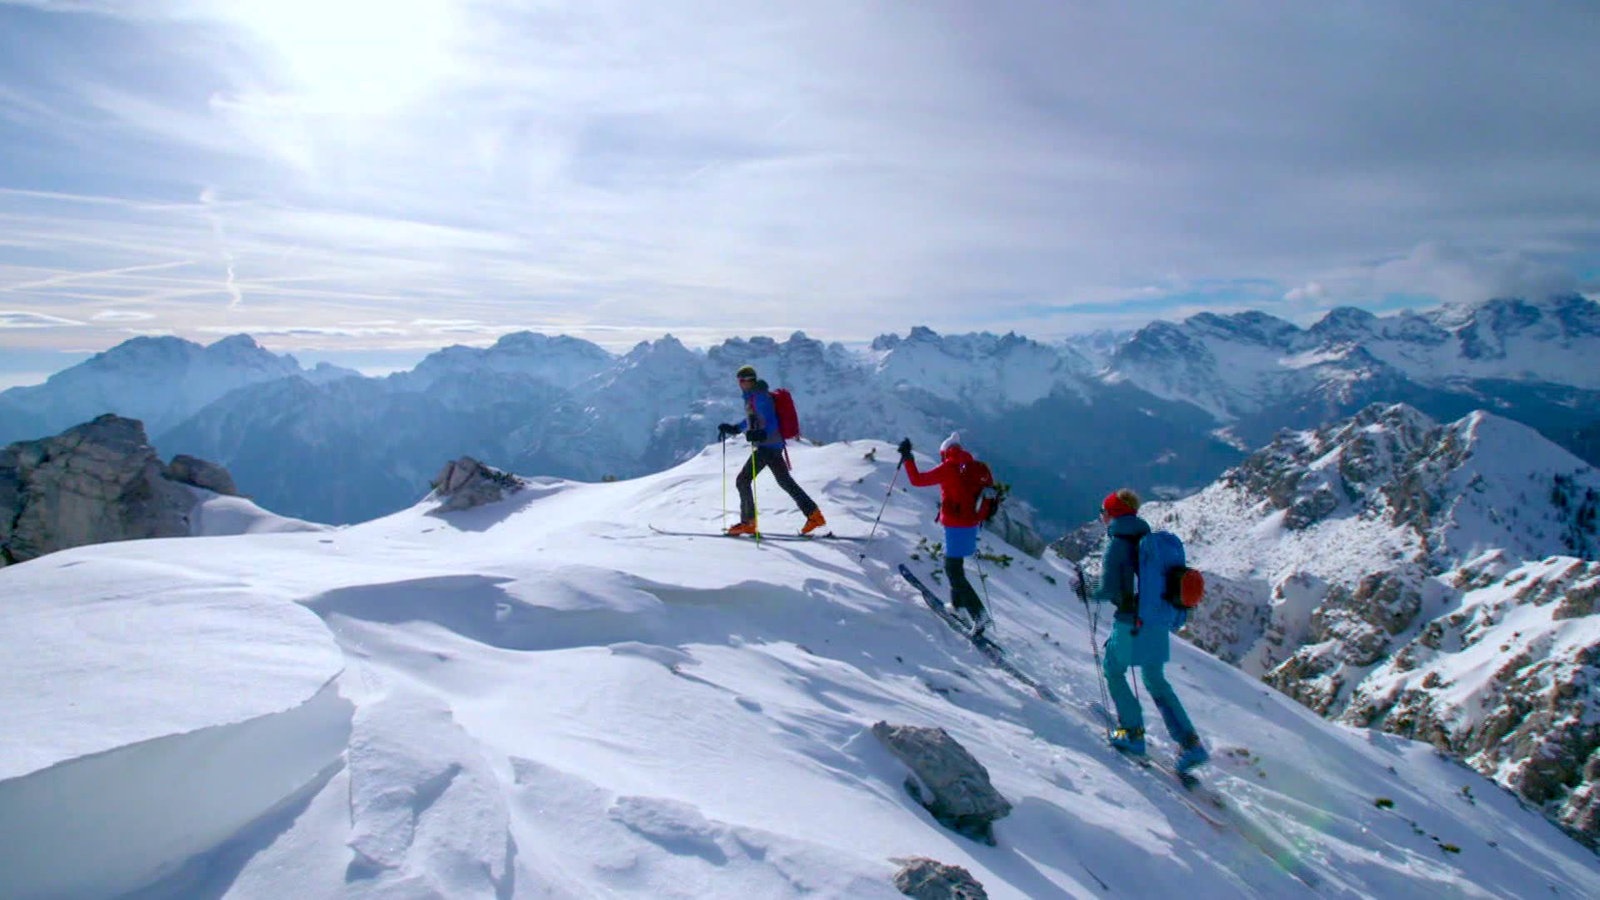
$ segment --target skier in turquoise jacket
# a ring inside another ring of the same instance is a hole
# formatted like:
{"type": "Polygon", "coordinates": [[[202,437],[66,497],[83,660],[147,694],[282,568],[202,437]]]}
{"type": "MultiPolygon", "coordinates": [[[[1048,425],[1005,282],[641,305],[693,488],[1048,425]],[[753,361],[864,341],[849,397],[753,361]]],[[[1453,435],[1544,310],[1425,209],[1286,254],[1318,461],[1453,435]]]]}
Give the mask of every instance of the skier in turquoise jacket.
{"type": "Polygon", "coordinates": [[[1105,497],[1100,518],[1107,526],[1108,536],[1102,562],[1102,576],[1094,599],[1117,605],[1112,632],[1105,645],[1104,673],[1120,726],[1111,733],[1111,745],[1128,754],[1143,757],[1146,751],[1143,711],[1130,686],[1127,674],[1128,667],[1138,666],[1150,696],[1161,715],[1167,731],[1180,748],[1175,767],[1183,773],[1210,759],[1185,709],[1164,674],[1164,667],[1170,656],[1169,629],[1155,625],[1145,627],[1138,614],[1138,543],[1152,529],[1137,513],[1142,501],[1134,491],[1124,488],[1105,497]]]}

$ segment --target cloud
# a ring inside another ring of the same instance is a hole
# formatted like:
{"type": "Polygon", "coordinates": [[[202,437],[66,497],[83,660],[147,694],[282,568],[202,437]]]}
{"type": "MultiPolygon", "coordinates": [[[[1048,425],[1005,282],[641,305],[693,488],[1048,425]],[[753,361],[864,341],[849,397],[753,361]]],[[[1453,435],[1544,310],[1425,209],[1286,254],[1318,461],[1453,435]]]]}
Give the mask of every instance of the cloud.
{"type": "Polygon", "coordinates": [[[1436,297],[1448,302],[1470,303],[1493,297],[1536,297],[1577,291],[1577,280],[1574,273],[1560,266],[1524,253],[1508,252],[1488,254],[1467,252],[1437,243],[1426,243],[1415,248],[1406,256],[1380,264],[1373,272],[1374,288],[1381,293],[1436,297]]]}
{"type": "Polygon", "coordinates": [[[10,310],[0,310],[0,329],[28,329],[74,327],[84,325],[80,321],[28,311],[10,310]]]}
{"type": "Polygon", "coordinates": [[[229,335],[243,333],[258,337],[362,337],[385,336],[402,337],[410,334],[407,330],[398,328],[291,326],[246,323],[236,326],[203,326],[195,329],[199,333],[229,335]]]}
{"type": "Polygon", "coordinates": [[[531,322],[550,330],[750,334],[773,325],[848,341],[915,325],[1025,331],[1138,324],[1137,317],[1254,305],[1297,317],[1334,304],[1381,305],[1390,293],[1448,301],[1561,288],[1600,268],[1600,73],[1592,60],[1600,19],[1575,5],[1511,10],[1436,2],[1308,6],[1263,17],[1255,4],[1223,2],[1193,10],[1084,3],[1019,3],[981,11],[956,4],[839,5],[817,12],[686,1],[549,5],[435,0],[387,10],[381,42],[360,21],[331,15],[300,23],[296,4],[189,1],[75,5],[78,16],[0,4],[1,41],[0,138],[27,163],[16,183],[56,185],[58,193],[0,191],[0,281],[44,282],[6,296],[13,307],[81,317],[135,305],[168,329],[327,328],[381,317],[491,335],[531,322]]]}

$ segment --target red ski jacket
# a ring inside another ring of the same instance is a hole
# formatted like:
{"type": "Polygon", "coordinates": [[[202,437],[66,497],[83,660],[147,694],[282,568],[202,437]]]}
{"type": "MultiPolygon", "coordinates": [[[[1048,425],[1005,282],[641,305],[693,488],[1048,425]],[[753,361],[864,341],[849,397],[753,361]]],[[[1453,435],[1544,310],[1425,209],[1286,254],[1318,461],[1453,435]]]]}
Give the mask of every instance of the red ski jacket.
{"type": "Polygon", "coordinates": [[[914,459],[907,459],[905,463],[908,479],[913,486],[924,487],[938,485],[942,491],[938,521],[948,527],[969,527],[983,524],[983,518],[979,515],[977,490],[970,486],[965,476],[966,465],[975,462],[975,458],[963,448],[955,446],[941,454],[942,462],[927,472],[919,472],[914,459]]]}

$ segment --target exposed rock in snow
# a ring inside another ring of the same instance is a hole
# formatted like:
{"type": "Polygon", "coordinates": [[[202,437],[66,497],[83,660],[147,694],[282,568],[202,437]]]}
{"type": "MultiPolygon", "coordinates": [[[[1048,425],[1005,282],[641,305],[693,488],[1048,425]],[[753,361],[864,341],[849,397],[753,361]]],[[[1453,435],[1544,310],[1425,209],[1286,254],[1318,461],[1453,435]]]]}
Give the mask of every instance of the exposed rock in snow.
{"type": "Polygon", "coordinates": [[[522,489],[526,484],[522,479],[498,469],[485,465],[470,457],[463,457],[447,463],[431,483],[436,496],[441,500],[440,510],[462,510],[498,501],[522,489]]]}
{"type": "Polygon", "coordinates": [[[0,559],[10,564],[69,547],[99,542],[189,535],[187,516],[195,497],[165,476],[163,467],[146,438],[141,422],[108,414],[51,438],[14,444],[0,452],[0,498],[0,536],[0,559]]]}
{"type": "Polygon", "coordinates": [[[138,421],[107,414],[51,438],[14,444],[0,451],[0,565],[19,562],[71,547],[112,541],[196,535],[220,535],[267,531],[320,530],[323,526],[275,516],[238,497],[231,475],[221,466],[189,456],[179,455],[163,466],[138,421]]]}
{"type": "Polygon", "coordinates": [[[881,721],[872,726],[872,734],[911,770],[905,789],[941,823],[963,835],[994,845],[993,822],[1010,814],[1013,805],[994,789],[987,770],[943,729],[900,725],[895,727],[881,721]]]}
{"type": "Polygon", "coordinates": [[[231,475],[222,466],[184,454],[179,454],[173,458],[163,471],[163,475],[171,480],[205,489],[220,495],[236,496],[238,492],[231,475]]]}
{"type": "Polygon", "coordinates": [[[918,900],[987,900],[988,895],[978,881],[965,868],[943,864],[931,859],[919,857],[905,860],[903,867],[895,874],[895,886],[902,893],[918,900]]]}

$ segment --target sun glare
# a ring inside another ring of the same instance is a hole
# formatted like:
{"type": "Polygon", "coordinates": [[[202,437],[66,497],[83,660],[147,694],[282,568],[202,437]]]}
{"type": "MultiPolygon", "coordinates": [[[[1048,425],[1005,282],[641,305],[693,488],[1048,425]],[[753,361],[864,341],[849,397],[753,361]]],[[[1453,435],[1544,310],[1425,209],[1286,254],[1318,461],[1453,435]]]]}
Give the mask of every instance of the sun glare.
{"type": "Polygon", "coordinates": [[[310,111],[337,113],[379,113],[401,107],[429,93],[446,72],[457,17],[451,0],[232,0],[228,14],[271,48],[293,93],[310,111]]]}

